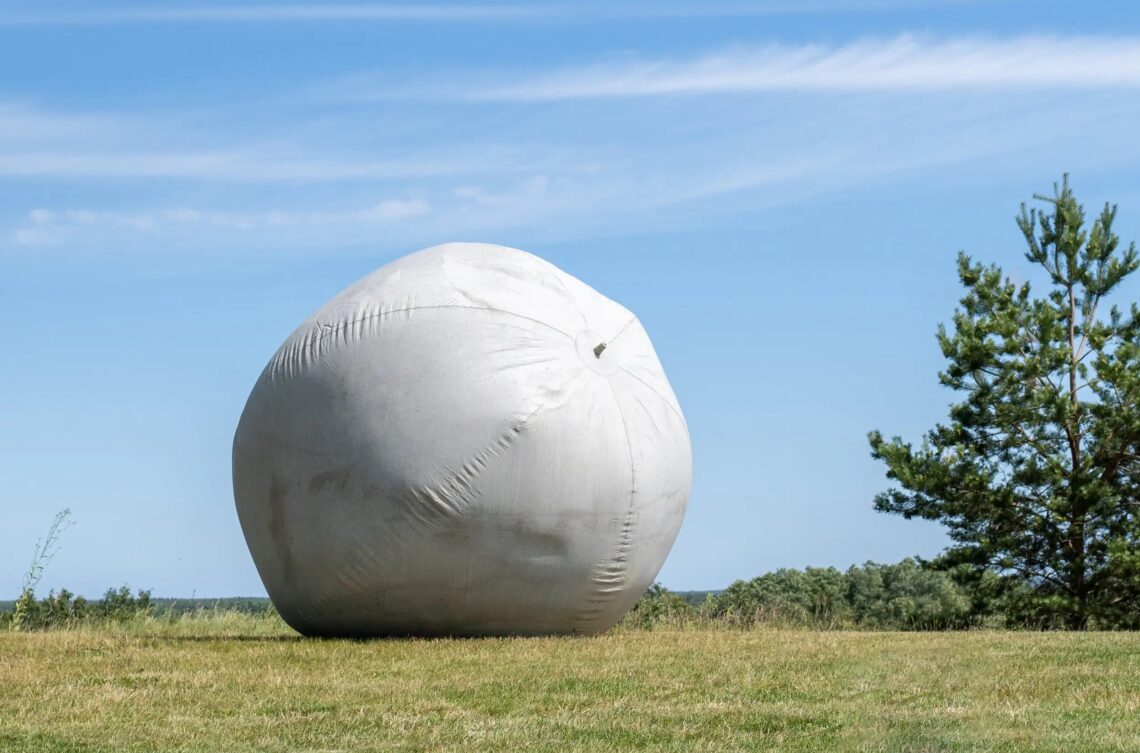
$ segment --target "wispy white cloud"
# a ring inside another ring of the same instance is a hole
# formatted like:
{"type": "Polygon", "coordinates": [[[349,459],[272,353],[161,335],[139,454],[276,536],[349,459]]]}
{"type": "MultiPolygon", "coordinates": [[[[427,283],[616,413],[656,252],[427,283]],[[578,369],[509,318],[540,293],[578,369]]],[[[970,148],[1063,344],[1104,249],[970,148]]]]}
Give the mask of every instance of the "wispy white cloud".
{"type": "Polygon", "coordinates": [[[388,87],[382,79],[358,77],[330,84],[328,94],[345,99],[374,100],[399,97],[484,102],[520,102],[781,91],[918,91],[1065,88],[1140,88],[1140,37],[1059,37],[1037,36],[1008,39],[967,38],[942,40],[906,35],[890,39],[863,40],[841,45],[798,45],[774,44],[757,47],[738,47],[685,60],[665,59],[646,60],[622,59],[538,74],[520,80],[514,75],[508,84],[488,76],[456,85],[419,82],[409,87],[388,87]]]}
{"type": "Polygon", "coordinates": [[[216,211],[183,207],[148,211],[116,211],[85,209],[35,209],[30,211],[12,234],[12,241],[19,246],[52,246],[74,241],[77,232],[86,235],[93,233],[105,238],[124,233],[146,234],[163,236],[189,229],[208,229],[239,233],[274,231],[316,230],[350,226],[376,226],[426,215],[431,211],[430,202],[420,198],[390,198],[367,207],[339,210],[311,211],[283,210],[253,211],[216,211]]]}
{"type": "Polygon", "coordinates": [[[142,111],[121,113],[48,110],[0,101],[0,180],[25,178],[57,180],[83,179],[187,180],[232,183],[330,183],[350,181],[386,181],[504,173],[573,166],[581,170],[593,169],[597,154],[539,144],[497,143],[483,141],[477,145],[429,142],[393,149],[377,149],[374,131],[361,132],[358,120],[336,125],[324,117],[321,129],[298,125],[275,126],[280,133],[272,143],[245,142],[225,131],[230,125],[211,123],[208,116],[195,115],[195,128],[185,126],[186,115],[142,111]]]}
{"type": "Polygon", "coordinates": [[[143,178],[200,179],[231,182],[260,182],[382,180],[453,175],[480,171],[501,163],[500,159],[490,155],[422,155],[413,159],[389,160],[322,158],[312,154],[299,156],[253,151],[196,151],[174,152],[122,151],[23,151],[0,154],[0,176],[12,177],[65,178],[143,178]]]}
{"type": "MultiPolygon", "coordinates": [[[[829,99],[826,104],[784,101],[775,110],[767,99],[752,106],[676,125],[679,130],[644,130],[641,119],[629,126],[636,135],[621,156],[595,169],[582,169],[573,161],[554,161],[542,168],[506,164],[482,172],[393,182],[383,201],[369,199],[375,187],[334,182],[267,191],[260,185],[214,185],[204,196],[197,187],[152,191],[125,204],[118,194],[111,209],[81,188],[77,205],[33,208],[9,216],[0,229],[0,248],[133,249],[290,248],[317,251],[374,242],[429,243],[445,238],[501,238],[504,232],[563,238],[686,227],[717,217],[790,205],[821,195],[915,174],[995,174],[1040,163],[1044,154],[1061,169],[1077,170],[1109,160],[1117,165],[1140,158],[1120,135],[1129,132],[1140,105],[1107,93],[1087,99],[1088,108],[1070,108],[1067,96],[941,96],[901,97],[889,94],[829,99]]],[[[651,109],[667,123],[693,110],[685,102],[670,102],[651,109]]],[[[604,153],[609,148],[604,142],[593,147],[604,153]]]]}
{"type": "MultiPolygon", "coordinates": [[[[1140,154],[1127,137],[1140,113],[1140,100],[1113,89],[1082,88],[1081,107],[1073,107],[1069,91],[962,84],[962,90],[923,90],[915,83],[945,67],[965,82],[998,60],[995,49],[1030,66],[1030,47],[1042,58],[1042,39],[1008,42],[931,42],[909,37],[879,43],[738,50],[719,56],[730,61],[765,59],[769,73],[780,49],[784,81],[799,81],[800,90],[695,104],[683,98],[591,93],[602,78],[578,75],[573,88],[555,72],[521,81],[509,96],[576,100],[524,108],[429,108],[334,108],[294,102],[277,113],[271,143],[244,142],[265,131],[263,111],[248,122],[202,113],[65,114],[0,106],[0,183],[33,177],[53,190],[18,191],[0,218],[0,253],[13,248],[128,249],[290,248],[320,250],[398,238],[409,243],[521,233],[561,238],[687,226],[918,173],[938,178],[968,170],[975,176],[1048,164],[1051,171],[1138,163],[1140,154]],[[883,92],[854,86],[876,77],[894,77],[883,92]],[[823,87],[840,76],[842,97],[823,87]],[[820,88],[829,96],[801,95],[820,88]]],[[[703,65],[725,78],[732,65],[711,66],[710,57],[658,65],[651,75],[622,79],[632,92],[643,92],[653,77],[681,81],[683,71],[703,65]]],[[[1105,39],[1098,55],[1120,87],[1137,80],[1135,59],[1106,63],[1139,43],[1105,39]]],[[[685,92],[750,90],[749,78],[727,90],[699,77],[685,92]]],[[[1077,49],[1093,54],[1093,39],[1058,41],[1071,62],[1077,49]]],[[[1046,65],[1036,71],[1056,85],[1061,76],[1046,65]]],[[[488,79],[477,96],[506,87],[488,79]]],[[[646,65],[626,61],[609,67],[646,65]]]]}
{"type": "Polygon", "coordinates": [[[69,138],[81,138],[87,140],[116,133],[121,137],[129,135],[124,123],[113,117],[101,114],[68,114],[45,111],[21,104],[0,102],[0,144],[34,144],[69,138]]]}
{"type": "MultiPolygon", "coordinates": [[[[181,207],[135,211],[85,208],[31,210],[20,217],[7,235],[11,246],[27,248],[148,248],[209,248],[239,241],[243,248],[255,247],[324,249],[344,245],[405,238],[425,242],[441,238],[493,237],[506,230],[526,230],[554,237],[577,237],[615,229],[626,231],[649,218],[658,229],[684,222],[695,206],[710,200],[729,208],[743,200],[750,211],[937,164],[975,158],[979,154],[968,144],[945,144],[938,152],[885,154],[857,149],[815,148],[811,154],[741,156],[738,149],[687,165],[641,163],[599,173],[536,174],[515,179],[487,175],[487,181],[437,186],[414,198],[390,199],[366,206],[315,210],[282,209],[228,210],[181,207]]],[[[994,141],[983,154],[1002,147],[994,141]]]]}

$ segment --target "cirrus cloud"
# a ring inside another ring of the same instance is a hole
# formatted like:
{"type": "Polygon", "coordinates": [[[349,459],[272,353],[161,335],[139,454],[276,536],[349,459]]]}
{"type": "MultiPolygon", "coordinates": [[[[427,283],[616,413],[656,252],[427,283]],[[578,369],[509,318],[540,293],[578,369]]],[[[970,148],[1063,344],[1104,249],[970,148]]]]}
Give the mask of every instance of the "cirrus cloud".
{"type": "Polygon", "coordinates": [[[529,102],[765,92],[824,91],[922,91],[1075,88],[1140,88],[1140,38],[1031,36],[1006,39],[965,38],[935,39],[906,34],[889,39],[866,39],[838,45],[814,44],[774,44],[731,48],[688,59],[650,59],[624,58],[536,74],[520,80],[514,75],[508,83],[487,75],[457,85],[422,81],[409,86],[389,87],[383,79],[360,74],[329,84],[323,89],[326,97],[349,101],[375,101],[396,98],[481,102],[529,102]]]}

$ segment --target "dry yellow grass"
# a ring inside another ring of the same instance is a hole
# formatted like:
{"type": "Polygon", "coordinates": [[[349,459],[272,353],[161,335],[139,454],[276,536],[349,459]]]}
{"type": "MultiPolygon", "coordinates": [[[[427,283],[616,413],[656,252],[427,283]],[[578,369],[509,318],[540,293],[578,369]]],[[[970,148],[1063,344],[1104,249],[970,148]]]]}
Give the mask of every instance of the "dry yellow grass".
{"type": "Polygon", "coordinates": [[[1140,751],[1140,635],[1115,633],[894,633],[703,629],[617,632],[591,639],[321,641],[297,638],[275,619],[220,615],[179,620],[140,620],[126,626],[33,634],[0,633],[0,750],[21,753],[36,751],[660,751],[1140,751]]]}

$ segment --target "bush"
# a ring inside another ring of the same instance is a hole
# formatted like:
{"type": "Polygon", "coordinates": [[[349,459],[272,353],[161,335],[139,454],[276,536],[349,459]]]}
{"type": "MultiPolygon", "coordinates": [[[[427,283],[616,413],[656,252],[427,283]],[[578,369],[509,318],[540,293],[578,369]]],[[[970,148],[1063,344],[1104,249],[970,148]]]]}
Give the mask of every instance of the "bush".
{"type": "Polygon", "coordinates": [[[132,596],[129,588],[124,585],[117,589],[108,589],[101,600],[95,603],[93,612],[96,617],[105,619],[122,621],[151,611],[153,606],[150,590],[139,590],[136,595],[132,596]]]}
{"type": "Polygon", "coordinates": [[[884,565],[868,562],[861,567],[852,567],[847,572],[849,602],[856,623],[861,626],[885,629],[938,629],[961,628],[969,626],[971,617],[971,599],[946,573],[922,568],[915,560],[907,558],[895,565],[884,565]]]}
{"type": "Polygon", "coordinates": [[[709,599],[705,612],[711,619],[741,626],[766,624],[823,629],[850,627],[902,630],[962,628],[971,625],[971,599],[948,574],[923,568],[916,560],[906,559],[895,565],[869,563],[849,568],[845,573],[833,568],[780,569],[748,581],[736,581],[725,591],[709,599]]]}
{"type": "Polygon", "coordinates": [[[11,630],[40,630],[52,627],[69,627],[77,623],[87,613],[88,603],[83,597],[73,598],[73,594],[64,588],[57,594],[51,591],[47,597],[37,600],[32,589],[25,589],[17,601],[12,612],[4,615],[2,622],[11,630]]]}
{"type": "Polygon", "coordinates": [[[846,575],[834,568],[807,568],[803,571],[785,568],[760,576],[749,581],[737,581],[719,595],[710,598],[704,610],[711,618],[733,624],[745,626],[761,623],[769,623],[796,626],[835,628],[851,622],[851,612],[847,597],[846,575]]]}
{"type": "Polygon", "coordinates": [[[638,601],[621,622],[625,626],[643,629],[650,629],[660,626],[679,626],[694,619],[698,615],[697,610],[679,596],[658,584],[654,584],[638,601]]]}
{"type": "Polygon", "coordinates": [[[134,596],[125,585],[117,589],[109,589],[101,600],[91,602],[82,597],[76,597],[66,589],[61,589],[59,593],[51,592],[45,598],[37,599],[33,590],[29,588],[23,591],[11,612],[0,612],[0,626],[10,630],[29,631],[72,628],[84,623],[124,621],[152,611],[151,592],[140,590],[134,596]]]}

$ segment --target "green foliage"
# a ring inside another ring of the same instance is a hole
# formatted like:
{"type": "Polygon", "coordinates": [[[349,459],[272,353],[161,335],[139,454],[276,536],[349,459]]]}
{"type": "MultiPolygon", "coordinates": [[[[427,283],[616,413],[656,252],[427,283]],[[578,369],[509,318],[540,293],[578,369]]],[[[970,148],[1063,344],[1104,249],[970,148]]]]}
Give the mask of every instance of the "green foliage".
{"type": "Polygon", "coordinates": [[[20,593],[11,612],[0,612],[0,627],[15,631],[43,630],[73,627],[82,622],[101,621],[124,621],[152,612],[153,604],[149,591],[139,590],[134,596],[127,586],[107,590],[102,599],[91,603],[82,597],[76,597],[64,588],[57,593],[51,591],[46,598],[36,599],[35,590],[47,565],[58,552],[60,535],[70,526],[70,510],[65,508],[56,514],[46,536],[36,541],[30,566],[25,574],[20,593]]]}
{"type": "Polygon", "coordinates": [[[919,561],[928,570],[943,572],[969,600],[969,613],[974,624],[992,627],[1040,627],[1019,622],[1017,614],[1010,611],[1010,597],[1018,590],[1026,590],[1025,586],[1014,580],[1005,579],[992,570],[976,568],[965,564],[947,564],[940,557],[932,561],[919,561]]]}
{"type": "MultiPolygon", "coordinates": [[[[19,597],[16,602],[12,613],[5,621],[12,630],[33,629],[37,624],[42,610],[35,598],[34,591],[41,579],[45,568],[58,551],[60,535],[70,524],[70,510],[66,508],[56,514],[45,537],[37,540],[33,548],[33,555],[28,569],[25,573],[19,597]]],[[[46,607],[48,612],[54,614],[61,608],[57,605],[46,607]]],[[[67,592],[61,591],[61,596],[67,592]]],[[[50,596],[48,602],[54,598],[50,596]]]]}
{"type": "Polygon", "coordinates": [[[942,629],[966,627],[971,623],[971,598],[948,575],[921,567],[915,560],[905,559],[896,565],[882,565],[870,562],[861,567],[852,567],[847,572],[848,590],[847,595],[854,621],[861,626],[888,629],[942,629]]]}
{"type": "Polygon", "coordinates": [[[0,625],[4,625],[13,630],[40,630],[52,627],[68,627],[73,626],[86,615],[90,604],[82,597],[76,597],[66,589],[62,589],[58,594],[52,592],[45,598],[36,600],[34,592],[30,589],[24,589],[11,614],[0,614],[0,625]]]}
{"type": "Polygon", "coordinates": [[[1113,228],[1117,207],[1107,205],[1090,227],[1065,178],[1052,197],[1036,196],[1051,205],[1046,213],[1023,208],[1017,222],[1028,244],[1027,259],[1045,271],[1048,292],[1042,297],[1031,296],[1030,284],[1010,281],[999,268],[976,263],[961,253],[957,273],[966,291],[949,329],[940,325],[937,338],[948,364],[938,378],[962,397],[950,410],[949,423],[934,426],[919,447],[872,431],[869,436],[873,457],[886,463],[888,477],[899,485],[875,497],[877,511],[942,522],[954,543],[937,561],[944,567],[989,570],[1006,581],[1001,598],[1012,619],[1043,626],[1062,624],[1071,628],[1135,625],[1140,617],[1140,520],[1140,313],[1134,303],[1126,313],[1113,305],[1105,315],[1106,299],[1140,264],[1134,245],[1122,251],[1113,228]]]}
{"type": "Polygon", "coordinates": [[[643,629],[649,629],[664,625],[673,626],[694,619],[698,611],[681,597],[658,584],[654,584],[638,601],[623,620],[623,625],[643,629]]]}
{"type": "Polygon", "coordinates": [[[738,581],[720,594],[711,598],[704,609],[711,619],[746,626],[762,623],[822,629],[842,627],[899,630],[960,628],[971,625],[971,602],[969,596],[945,573],[925,569],[912,559],[892,565],[869,563],[842,572],[834,568],[782,569],[748,581],[738,581]]]}
{"type": "Polygon", "coordinates": [[[110,620],[125,620],[141,614],[149,613],[152,609],[152,601],[150,592],[146,590],[139,590],[132,596],[130,589],[124,585],[116,589],[108,589],[101,600],[93,604],[92,613],[94,617],[110,620]]]}
{"type": "Polygon", "coordinates": [[[109,589],[100,600],[92,602],[77,596],[62,588],[59,593],[51,592],[45,598],[37,599],[32,589],[24,589],[11,613],[0,613],[0,627],[6,627],[11,630],[29,631],[72,628],[84,623],[124,621],[150,613],[153,605],[149,591],[140,590],[133,595],[125,585],[117,589],[109,589]]]}
{"type": "Polygon", "coordinates": [[[191,614],[205,611],[218,612],[233,612],[250,615],[259,615],[268,611],[275,612],[271,601],[266,597],[228,597],[204,599],[200,598],[151,598],[154,612],[180,614],[191,614]]]}
{"type": "Polygon", "coordinates": [[[824,627],[835,627],[851,622],[851,617],[847,595],[847,583],[845,574],[833,568],[809,568],[803,570],[781,569],[747,581],[737,581],[719,595],[711,599],[707,607],[709,613],[713,618],[743,625],[765,622],[824,627]]]}

